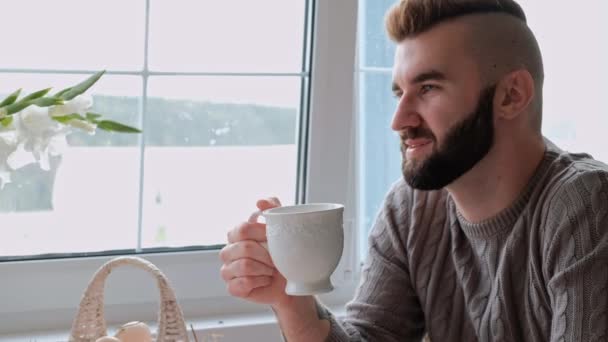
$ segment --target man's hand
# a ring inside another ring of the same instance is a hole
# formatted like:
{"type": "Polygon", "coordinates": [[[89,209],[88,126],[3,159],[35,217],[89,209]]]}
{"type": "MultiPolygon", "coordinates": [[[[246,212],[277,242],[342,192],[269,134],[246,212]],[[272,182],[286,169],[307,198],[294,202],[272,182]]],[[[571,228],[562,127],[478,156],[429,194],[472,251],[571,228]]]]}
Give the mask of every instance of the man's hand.
{"type": "MultiPolygon", "coordinates": [[[[220,273],[226,284],[230,294],[256,303],[271,305],[276,314],[283,333],[287,340],[291,342],[302,341],[310,342],[317,341],[323,341],[329,333],[329,321],[319,320],[314,297],[310,296],[290,296],[285,293],[286,280],[275,267],[265,246],[266,240],[266,225],[251,219],[249,221],[239,224],[228,233],[228,244],[220,251],[220,257],[223,263],[220,273]]],[[[281,206],[280,202],[276,197],[259,201],[255,204],[260,211],[281,206]]]]}
{"type": "MultiPolygon", "coordinates": [[[[267,250],[262,243],[266,243],[266,224],[248,221],[240,224],[231,230],[228,234],[228,244],[220,251],[220,257],[223,263],[220,273],[227,285],[228,290],[231,295],[249,300],[253,302],[275,306],[289,301],[289,296],[284,292],[286,280],[276,269],[267,250]]],[[[256,205],[260,211],[281,206],[280,201],[276,197],[263,200],[259,200],[256,205]]]]}

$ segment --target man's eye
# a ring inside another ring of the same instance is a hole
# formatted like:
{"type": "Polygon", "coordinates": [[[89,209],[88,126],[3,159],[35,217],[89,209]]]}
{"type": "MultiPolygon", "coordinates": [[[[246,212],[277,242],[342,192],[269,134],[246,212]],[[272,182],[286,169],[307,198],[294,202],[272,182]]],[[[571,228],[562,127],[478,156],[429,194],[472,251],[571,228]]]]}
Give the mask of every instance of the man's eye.
{"type": "Polygon", "coordinates": [[[420,90],[421,94],[424,94],[428,92],[429,91],[436,89],[437,87],[433,85],[427,84],[426,85],[422,85],[420,90]]]}
{"type": "Polygon", "coordinates": [[[394,98],[399,99],[401,98],[402,94],[403,93],[398,92],[394,92],[393,95],[394,98]]]}

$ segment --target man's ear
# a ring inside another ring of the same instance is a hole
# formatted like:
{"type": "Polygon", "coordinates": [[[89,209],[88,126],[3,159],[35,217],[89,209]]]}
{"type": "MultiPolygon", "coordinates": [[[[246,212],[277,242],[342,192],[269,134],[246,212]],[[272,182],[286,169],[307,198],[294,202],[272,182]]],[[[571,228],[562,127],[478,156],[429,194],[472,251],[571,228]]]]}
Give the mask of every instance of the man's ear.
{"type": "Polygon", "coordinates": [[[535,90],[534,81],[531,74],[526,69],[519,69],[506,74],[498,83],[494,100],[495,116],[509,120],[513,119],[517,117],[528,108],[535,96],[535,90]]]}

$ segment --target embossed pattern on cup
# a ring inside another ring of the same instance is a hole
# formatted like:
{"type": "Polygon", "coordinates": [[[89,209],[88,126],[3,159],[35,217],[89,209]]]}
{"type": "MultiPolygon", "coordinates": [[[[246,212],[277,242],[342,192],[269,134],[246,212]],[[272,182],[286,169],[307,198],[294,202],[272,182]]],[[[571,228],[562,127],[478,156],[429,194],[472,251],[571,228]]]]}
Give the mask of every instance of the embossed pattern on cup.
{"type": "Polygon", "coordinates": [[[330,281],[330,277],[337,265],[342,255],[344,242],[343,223],[343,206],[339,204],[323,203],[273,208],[262,213],[266,221],[266,230],[269,252],[274,263],[279,271],[287,280],[286,293],[293,295],[307,295],[332,291],[333,287],[330,281]]]}

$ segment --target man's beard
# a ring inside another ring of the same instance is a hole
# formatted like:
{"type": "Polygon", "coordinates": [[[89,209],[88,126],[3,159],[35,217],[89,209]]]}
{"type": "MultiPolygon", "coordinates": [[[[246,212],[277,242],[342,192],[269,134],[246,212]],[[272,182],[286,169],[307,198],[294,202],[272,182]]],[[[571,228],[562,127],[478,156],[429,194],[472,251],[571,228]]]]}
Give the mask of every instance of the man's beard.
{"type": "Polygon", "coordinates": [[[486,156],[493,144],[494,137],[493,116],[493,100],[496,87],[490,86],[481,91],[476,110],[465,119],[450,129],[447,133],[441,146],[437,146],[437,139],[430,130],[418,127],[405,130],[401,135],[401,147],[403,159],[402,170],[405,181],[413,188],[423,190],[435,190],[440,189],[450,184],[472,168],[482,159],[486,156]],[[420,161],[406,159],[406,139],[414,139],[417,138],[427,138],[432,140],[435,144],[431,155],[420,161]]]}

